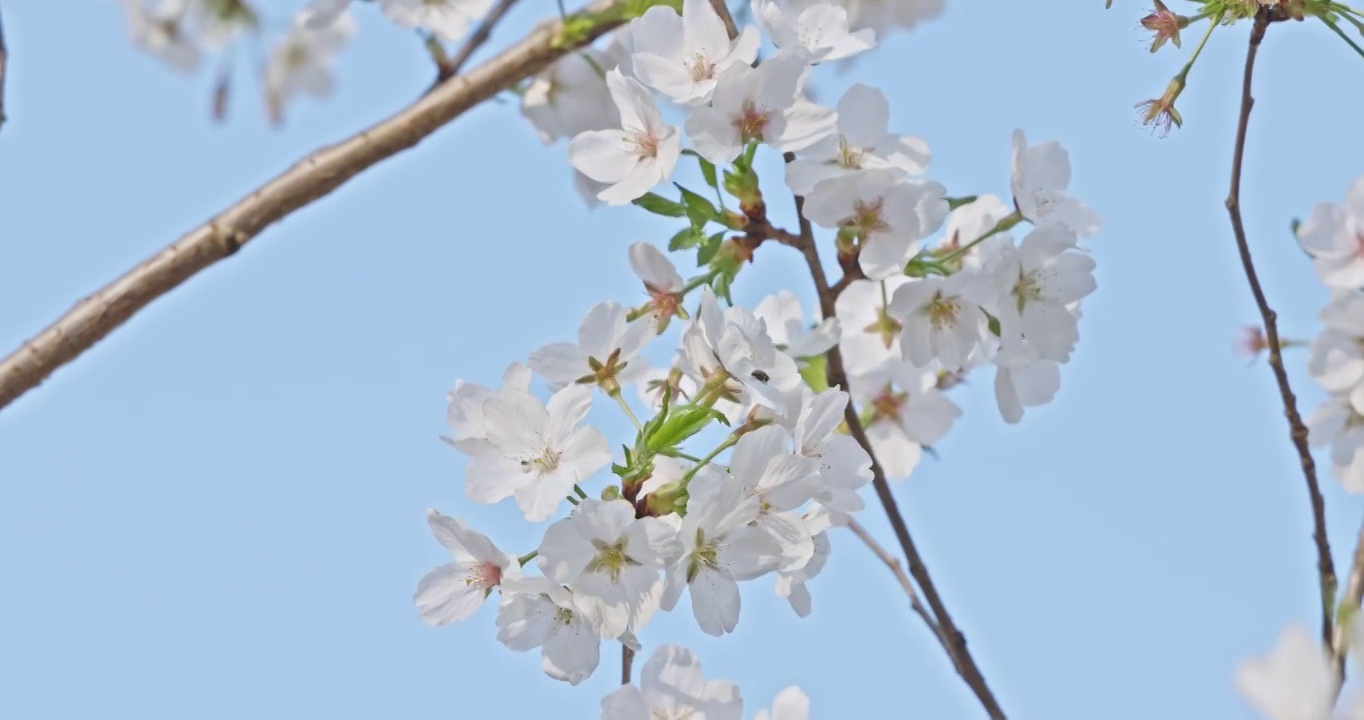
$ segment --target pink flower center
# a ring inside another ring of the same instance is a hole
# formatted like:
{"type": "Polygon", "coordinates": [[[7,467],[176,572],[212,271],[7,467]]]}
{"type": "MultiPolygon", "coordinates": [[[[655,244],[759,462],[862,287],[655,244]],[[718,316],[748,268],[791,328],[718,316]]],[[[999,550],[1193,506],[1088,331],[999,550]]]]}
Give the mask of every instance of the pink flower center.
{"type": "Polygon", "coordinates": [[[770,113],[766,111],[760,111],[755,102],[749,101],[744,104],[741,114],[734,119],[733,123],[740,133],[743,142],[748,142],[756,140],[762,140],[764,131],[769,123],[770,113]]]}
{"type": "Polygon", "coordinates": [[[476,585],[481,588],[486,590],[496,586],[500,583],[501,577],[501,568],[492,562],[483,562],[473,567],[465,583],[476,585]]]}
{"type": "Polygon", "coordinates": [[[630,141],[634,145],[636,154],[643,158],[657,158],[659,147],[659,140],[653,133],[640,133],[633,136],[630,141]]]}

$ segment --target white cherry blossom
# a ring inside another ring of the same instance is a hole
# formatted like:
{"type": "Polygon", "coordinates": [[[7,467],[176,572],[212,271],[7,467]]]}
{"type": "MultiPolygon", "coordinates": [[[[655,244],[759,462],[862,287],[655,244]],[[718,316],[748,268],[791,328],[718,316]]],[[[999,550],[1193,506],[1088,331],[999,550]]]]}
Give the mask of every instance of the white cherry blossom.
{"type": "Polygon", "coordinates": [[[775,699],[770,713],[765,709],[759,711],[752,720],[809,720],[809,698],[796,686],[790,686],[779,692],[775,699]]]}
{"type": "Polygon", "coordinates": [[[963,411],[937,388],[937,372],[927,369],[915,368],[908,363],[891,361],[874,372],[850,378],[854,398],[859,401],[860,406],[872,408],[872,418],[866,426],[866,431],[874,452],[889,480],[898,481],[908,478],[921,459],[923,447],[935,444],[945,436],[963,411]]]}
{"type": "Polygon", "coordinates": [[[1348,395],[1331,395],[1308,419],[1309,441],[1314,446],[1330,446],[1330,460],[1333,475],[1349,493],[1364,493],[1364,434],[1364,415],[1353,405],[1348,395]]]}
{"type": "Polygon", "coordinates": [[[857,491],[873,480],[870,457],[857,441],[836,429],[844,419],[849,400],[848,394],[838,389],[828,389],[816,394],[806,387],[794,429],[795,453],[815,461],[820,480],[821,490],[815,500],[838,515],[860,511],[865,505],[857,491]]]}
{"type": "Polygon", "coordinates": [[[990,336],[987,317],[981,308],[993,299],[988,279],[974,272],[964,270],[946,277],[928,277],[901,285],[891,299],[890,312],[902,325],[900,344],[904,359],[919,367],[925,367],[936,360],[948,371],[963,368],[990,336]]]}
{"type": "Polygon", "coordinates": [[[731,64],[720,76],[710,105],[695,109],[684,126],[696,152],[716,165],[728,164],[738,157],[746,143],[759,140],[780,152],[801,150],[833,131],[837,117],[833,110],[806,103],[795,109],[803,76],[808,66],[802,53],[782,50],[755,68],[741,63],[731,64]]]}
{"type": "Polygon", "coordinates": [[[493,5],[494,0],[379,0],[379,6],[384,15],[401,27],[426,29],[445,40],[454,41],[464,36],[473,22],[487,14],[493,5]]]}
{"type": "Polygon", "coordinates": [[[1316,270],[1323,283],[1332,288],[1353,289],[1364,287],[1364,176],[1353,182],[1348,190],[1343,204],[1321,203],[1314,207],[1308,219],[1297,228],[1297,237],[1303,249],[1312,256],[1316,270]]]}
{"type": "Polygon", "coordinates": [[[847,9],[832,3],[819,3],[797,11],[773,0],[751,0],[752,15],[778,48],[801,47],[808,53],[808,61],[813,63],[845,59],[875,47],[877,34],[869,27],[854,32],[850,31],[847,9]]]}
{"type": "Polygon", "coordinates": [[[1001,346],[993,361],[996,368],[995,385],[996,400],[1004,420],[1013,425],[1021,420],[1025,408],[1040,406],[1050,402],[1059,390],[1060,384],[1059,362],[1042,358],[1033,346],[1012,344],[1001,346]]]}
{"type": "MultiPolygon", "coordinates": [[[[591,48],[586,48],[578,53],[566,54],[539,74],[533,76],[521,96],[520,111],[533,125],[541,142],[547,145],[561,138],[572,138],[584,132],[604,130],[621,126],[621,117],[605,80],[598,72],[598,67],[610,67],[606,54],[591,48]]],[[[600,187],[592,196],[600,192],[600,187]]]]}
{"type": "Polygon", "coordinates": [[[443,625],[467,619],[504,579],[520,578],[520,566],[516,558],[500,550],[485,536],[469,528],[458,520],[429,509],[426,514],[433,536],[452,554],[455,562],[439,566],[428,573],[419,581],[414,600],[423,622],[432,625],[443,625]]]}
{"type": "Polygon", "coordinates": [[[553,515],[576,484],[590,476],[611,461],[605,436],[594,427],[578,427],[590,407],[591,388],[573,384],[554,394],[546,405],[527,392],[506,391],[484,402],[486,439],[469,447],[471,457],[466,472],[466,493],[474,502],[495,503],[513,495],[529,522],[539,522],[553,515]]]}
{"type": "Polygon", "coordinates": [[[838,343],[840,325],[837,317],[820,320],[813,328],[807,325],[799,299],[790,290],[783,290],[762,300],[753,309],[753,315],[764,323],[775,346],[794,359],[813,357],[824,353],[838,343]]]}
{"type": "Polygon", "coordinates": [[[604,697],[601,703],[601,720],[684,720],[692,717],[698,720],[741,720],[743,704],[739,689],[731,683],[721,680],[705,681],[699,661],[691,651],[676,645],[659,646],[639,672],[639,685],[625,685],[604,697]]]}
{"type": "Polygon", "coordinates": [[[333,89],[332,71],[335,54],[341,50],[354,33],[354,19],[347,11],[335,17],[329,24],[323,25],[296,20],[289,33],[275,48],[266,66],[264,83],[268,110],[275,122],[281,121],[284,109],[295,96],[305,94],[320,98],[329,96],[333,89]]]}
{"type": "Polygon", "coordinates": [[[836,315],[840,320],[842,330],[839,343],[846,369],[852,375],[867,373],[901,357],[899,341],[903,323],[890,315],[888,308],[890,300],[898,289],[913,280],[901,274],[881,280],[855,280],[836,299],[836,315]]]}
{"type": "Polygon", "coordinates": [[[635,508],[625,500],[600,501],[588,499],[582,501],[569,517],[549,526],[539,547],[538,564],[545,577],[574,589],[578,607],[586,614],[589,621],[604,637],[611,638],[643,626],[657,609],[662,591],[660,572],[675,561],[682,551],[673,527],[658,518],[635,518],[635,508]]]}
{"type": "Polygon", "coordinates": [[[1235,684],[1238,691],[1268,720],[1330,720],[1339,686],[1327,656],[1320,643],[1300,625],[1290,625],[1280,636],[1274,648],[1268,655],[1243,661],[1235,671],[1235,684]]]}
{"type": "Polygon", "coordinates": [[[1079,337],[1077,315],[1071,308],[1098,287],[1093,276],[1094,260],[1076,247],[1076,234],[1063,224],[1038,226],[1025,237],[1016,249],[1008,245],[997,260],[1000,295],[994,311],[1000,322],[1001,338],[1005,344],[1027,342],[1042,359],[1066,363],[1079,337]]]}
{"type": "Polygon", "coordinates": [[[717,636],[733,631],[739,618],[740,604],[738,581],[750,580],[777,569],[782,559],[782,548],[770,534],[751,525],[761,513],[759,499],[712,464],[702,468],[690,481],[688,511],[681,522],[678,536],[683,544],[683,555],[668,571],[661,608],[670,611],[689,588],[693,613],[702,631],[717,636]]]}
{"type": "Polygon", "coordinates": [[[696,106],[709,102],[721,74],[734,65],[751,65],[756,58],[761,40],[756,28],[745,27],[737,38],[731,42],[721,18],[708,0],[683,0],[681,17],[667,6],[653,6],[632,23],[631,35],[634,53],[631,59],[635,75],[640,81],[679,103],[696,106]]]}
{"type": "Polygon", "coordinates": [[[200,60],[200,49],[190,35],[185,21],[190,0],[122,0],[127,19],[127,29],[135,44],[178,70],[192,72],[198,68],[200,60]]]}
{"type": "Polygon", "coordinates": [[[502,588],[503,595],[497,619],[498,640],[512,650],[522,652],[541,647],[542,667],[550,677],[576,685],[591,676],[599,664],[601,636],[579,609],[570,590],[545,578],[535,577],[504,581],[502,588]]]}
{"type": "Polygon", "coordinates": [[[941,184],[929,181],[909,182],[895,169],[884,168],[863,171],[856,174],[819,181],[806,199],[804,210],[806,217],[821,227],[836,229],[859,237],[859,265],[870,279],[881,279],[902,274],[905,264],[918,248],[918,242],[938,229],[947,216],[946,190],[941,184]]]}
{"type": "MultiPolygon", "coordinates": [[[[487,387],[459,379],[447,396],[447,422],[454,434],[450,437],[442,436],[442,440],[456,448],[467,452],[474,445],[461,441],[486,439],[487,431],[483,408],[485,401],[497,394],[487,387]]],[[[503,375],[502,391],[529,392],[532,376],[529,368],[520,362],[509,365],[503,375]]]]}
{"type": "Polygon", "coordinates": [[[674,316],[686,319],[687,315],[682,305],[685,294],[685,283],[672,262],[653,243],[639,242],[630,246],[628,252],[631,269],[644,285],[649,298],[649,311],[657,333],[663,333],[674,316]]]}
{"type": "Polygon", "coordinates": [[[618,69],[607,72],[606,82],[621,119],[621,129],[590,130],[579,134],[570,141],[569,154],[571,164],[589,178],[610,185],[597,196],[609,205],[624,205],[645,194],[671,174],[680,155],[680,137],[677,129],[664,123],[651,95],[636,79],[625,77],[618,69]]]}
{"type": "Polygon", "coordinates": [[[1325,328],[1311,343],[1307,366],[1309,373],[1328,393],[1348,393],[1356,410],[1364,410],[1364,293],[1357,291],[1337,291],[1331,301],[1318,315],[1325,328]]]}
{"type": "Polygon", "coordinates": [[[786,183],[796,195],[809,195],[820,181],[853,174],[865,169],[883,168],[899,170],[907,176],[920,175],[927,171],[931,156],[927,143],[919,138],[888,133],[890,104],[881,90],[864,84],[855,84],[846,91],[837,104],[837,129],[798,153],[798,158],[786,166],[786,183]]]}
{"type": "Polygon", "coordinates": [[[821,493],[820,478],[815,464],[807,457],[790,453],[791,436],[780,425],[766,425],[742,436],[736,444],[730,459],[730,475],[747,493],[757,498],[759,505],[759,514],[754,523],[756,527],[771,535],[781,548],[782,562],[778,569],[793,569],[803,566],[813,554],[812,534],[794,511],[821,493]]]}
{"type": "Polygon", "coordinates": [[[1014,131],[1012,142],[1012,167],[1011,186],[1016,204],[1023,217],[1038,226],[1056,223],[1064,225],[1081,237],[1086,237],[1096,232],[1101,224],[1098,216],[1083,202],[1067,194],[1071,173],[1068,153],[1056,140],[1029,147],[1022,129],[1014,131]]]}
{"type": "Polygon", "coordinates": [[[575,383],[601,386],[609,395],[618,395],[620,385],[637,381],[647,369],[647,361],[638,354],[654,335],[654,326],[645,321],[627,322],[627,308],[608,300],[594,305],[580,323],[578,344],[561,342],[551,343],[532,353],[529,362],[530,368],[546,379],[551,389],[556,390],[575,383]]]}

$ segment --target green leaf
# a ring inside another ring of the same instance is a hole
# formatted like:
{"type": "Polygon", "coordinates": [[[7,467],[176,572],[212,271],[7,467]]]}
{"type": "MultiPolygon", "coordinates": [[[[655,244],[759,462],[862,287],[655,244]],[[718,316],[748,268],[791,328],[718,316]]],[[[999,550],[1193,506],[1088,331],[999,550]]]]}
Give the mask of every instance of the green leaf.
{"type": "Polygon", "coordinates": [[[807,358],[805,366],[800,369],[800,377],[816,392],[820,392],[829,388],[826,375],[827,361],[824,355],[807,358]]]}
{"type": "Polygon", "coordinates": [[[697,155],[703,177],[708,186],[718,189],[717,170],[715,165],[703,157],[697,155]]]}
{"type": "Polygon", "coordinates": [[[709,264],[723,244],[724,238],[726,231],[720,231],[707,238],[700,246],[697,257],[697,267],[709,264]]]}
{"type": "Polygon", "coordinates": [[[949,205],[949,210],[955,210],[965,205],[971,204],[977,200],[979,196],[972,195],[959,198],[946,198],[949,205]]]}
{"type": "Polygon", "coordinates": [[[705,234],[701,231],[693,227],[687,227],[680,231],[671,238],[668,245],[669,251],[675,251],[692,247],[697,245],[705,239],[705,234]]]}
{"type": "Polygon", "coordinates": [[[650,452],[659,453],[666,449],[671,449],[705,429],[716,418],[723,420],[724,416],[712,408],[701,405],[674,406],[668,413],[666,419],[645,438],[645,445],[650,452]]]}
{"type": "Polygon", "coordinates": [[[685,205],[685,213],[691,222],[693,227],[699,230],[704,228],[707,223],[720,220],[719,212],[708,199],[680,185],[675,183],[676,187],[681,191],[685,205]]]}
{"type": "Polygon", "coordinates": [[[654,193],[648,193],[632,202],[633,204],[642,208],[651,213],[667,217],[682,217],[688,214],[688,207],[679,202],[669,200],[654,193]]]}

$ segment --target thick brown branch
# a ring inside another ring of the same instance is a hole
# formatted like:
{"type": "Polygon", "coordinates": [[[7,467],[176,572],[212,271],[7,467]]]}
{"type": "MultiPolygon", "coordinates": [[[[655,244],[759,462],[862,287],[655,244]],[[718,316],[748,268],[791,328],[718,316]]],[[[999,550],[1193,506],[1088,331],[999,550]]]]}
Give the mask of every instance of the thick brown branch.
{"type": "MultiPolygon", "coordinates": [[[[321,149],[297,162],[294,166],[78,304],[0,363],[0,409],[6,406],[128,320],[140,309],[211,265],[232,255],[266,228],[313,201],[322,198],[373,165],[415,145],[455,118],[619,25],[599,20],[588,32],[574,38],[572,43],[557,42],[562,26],[558,21],[541,25],[526,38],[465,75],[449,79],[400,112],[346,140],[321,149]]],[[[626,0],[598,0],[583,12],[600,13],[621,4],[626,0]]]]}
{"type": "MultiPolygon", "coordinates": [[[[850,402],[845,410],[845,420],[851,435],[868,454],[872,461],[873,487],[887,515],[895,535],[907,562],[910,575],[921,590],[937,623],[935,631],[959,675],[976,696],[990,717],[996,720],[1006,717],[970,653],[965,636],[956,626],[919,553],[855,408],[850,402]]],[[[836,294],[830,286],[820,260],[811,225],[803,213],[804,198],[797,196],[795,201],[801,229],[801,249],[816,287],[823,318],[836,317],[836,294]]],[[[849,390],[840,349],[836,346],[826,353],[826,372],[829,385],[849,390]]]]}
{"type": "Polygon", "coordinates": [[[1242,266],[1263,322],[1268,346],[1268,359],[1279,389],[1291,440],[1298,454],[1311,506],[1320,590],[1321,632],[1324,644],[1329,647],[1333,644],[1333,610],[1337,581],[1326,527],[1324,501],[1320,489],[1315,464],[1308,445],[1308,431],[1297,409],[1296,399],[1283,363],[1276,313],[1269,305],[1259,279],[1248,243],[1240,208],[1240,185],[1249,118],[1253,105],[1252,84],[1256,55],[1272,17],[1272,9],[1263,7],[1255,15],[1250,36],[1244,69],[1238,126],[1234,146],[1229,194],[1225,202],[1233,229],[1242,266]]]}
{"type": "Polygon", "coordinates": [[[622,661],[621,684],[626,685],[630,684],[631,680],[633,659],[634,659],[634,651],[626,645],[622,645],[622,661]]]}

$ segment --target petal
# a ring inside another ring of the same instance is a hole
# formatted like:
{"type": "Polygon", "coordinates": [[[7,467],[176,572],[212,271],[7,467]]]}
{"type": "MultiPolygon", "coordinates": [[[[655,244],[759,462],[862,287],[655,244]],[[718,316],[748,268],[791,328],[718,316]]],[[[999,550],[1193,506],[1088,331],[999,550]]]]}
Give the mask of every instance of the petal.
{"type": "Polygon", "coordinates": [[[452,563],[439,566],[426,574],[419,582],[413,598],[423,622],[430,625],[437,626],[465,620],[476,611],[486,596],[486,590],[476,582],[470,582],[471,567],[465,563],[452,563]]]}

